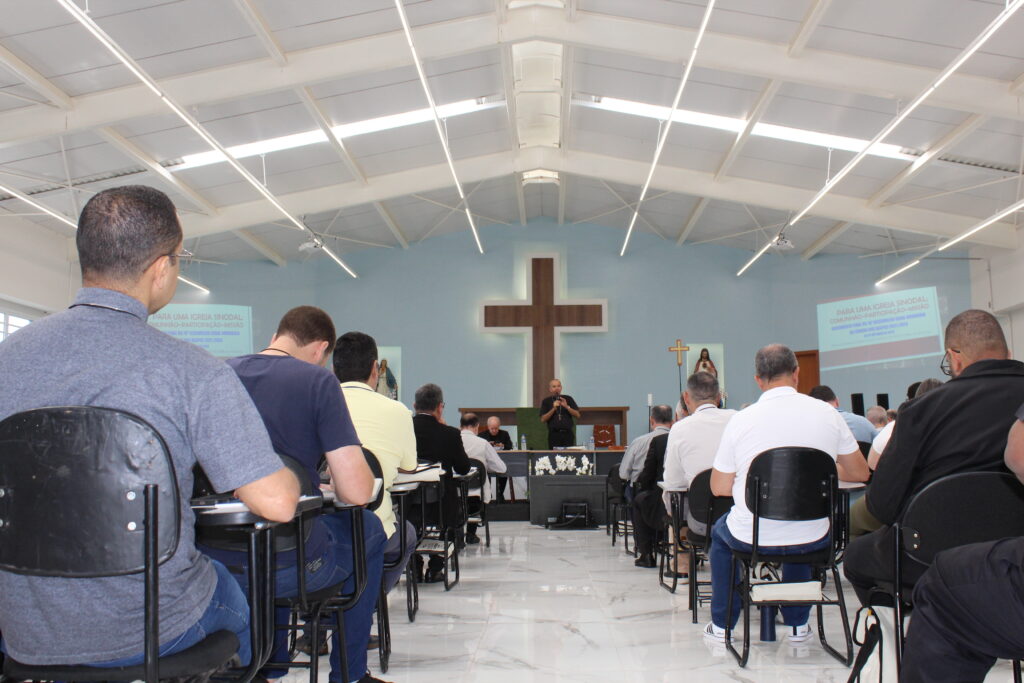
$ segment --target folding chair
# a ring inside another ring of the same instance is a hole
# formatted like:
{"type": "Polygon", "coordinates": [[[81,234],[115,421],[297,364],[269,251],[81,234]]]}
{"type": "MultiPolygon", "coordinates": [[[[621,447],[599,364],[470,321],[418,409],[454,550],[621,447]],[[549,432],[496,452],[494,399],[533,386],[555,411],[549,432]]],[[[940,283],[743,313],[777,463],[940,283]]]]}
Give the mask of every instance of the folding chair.
{"type": "MultiPolygon", "coordinates": [[[[753,534],[750,552],[732,549],[732,557],[741,563],[743,573],[741,589],[745,630],[742,655],[734,648],[731,638],[732,627],[726,623],[726,645],[743,668],[748,661],[751,635],[750,620],[750,605],[777,607],[815,605],[819,638],[825,651],[849,666],[853,658],[853,643],[839,574],[835,563],[836,543],[835,513],[838,496],[838,479],[835,461],[826,453],[816,449],[800,447],[784,447],[767,450],[755,457],[748,470],[745,492],[746,503],[753,516],[753,534]],[[807,521],[827,518],[829,523],[826,546],[822,549],[798,555],[766,553],[759,548],[760,520],[807,521]],[[760,562],[810,564],[817,575],[811,581],[799,583],[757,582],[752,580],[753,567],[760,562]],[[845,657],[828,643],[824,633],[823,605],[839,606],[847,648],[845,657]],[[831,572],[836,596],[830,599],[824,592],[824,575],[831,572]]],[[[727,614],[731,614],[736,590],[729,590],[727,614]]],[[[736,561],[731,566],[730,586],[736,586],[736,561]]]]}
{"type": "Polygon", "coordinates": [[[704,534],[697,533],[689,522],[685,546],[689,554],[689,604],[692,616],[692,623],[698,623],[699,606],[710,602],[711,597],[709,592],[702,593],[701,588],[710,588],[711,580],[699,581],[697,575],[698,561],[707,561],[710,544],[710,532],[715,522],[732,508],[734,502],[732,496],[716,496],[712,494],[710,487],[711,469],[707,469],[695,476],[686,494],[690,518],[693,522],[704,524],[706,529],[704,534]]]}

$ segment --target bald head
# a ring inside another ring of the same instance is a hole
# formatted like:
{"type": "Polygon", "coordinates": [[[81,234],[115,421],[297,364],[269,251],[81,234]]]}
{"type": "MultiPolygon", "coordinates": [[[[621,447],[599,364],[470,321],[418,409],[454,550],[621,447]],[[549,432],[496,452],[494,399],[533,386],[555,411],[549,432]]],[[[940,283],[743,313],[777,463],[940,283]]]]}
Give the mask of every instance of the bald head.
{"type": "Polygon", "coordinates": [[[991,359],[1005,359],[1009,357],[1009,352],[1001,325],[993,315],[985,311],[974,309],[970,309],[959,314],[950,321],[945,330],[945,348],[953,350],[962,356],[964,367],[980,360],[991,359]]]}

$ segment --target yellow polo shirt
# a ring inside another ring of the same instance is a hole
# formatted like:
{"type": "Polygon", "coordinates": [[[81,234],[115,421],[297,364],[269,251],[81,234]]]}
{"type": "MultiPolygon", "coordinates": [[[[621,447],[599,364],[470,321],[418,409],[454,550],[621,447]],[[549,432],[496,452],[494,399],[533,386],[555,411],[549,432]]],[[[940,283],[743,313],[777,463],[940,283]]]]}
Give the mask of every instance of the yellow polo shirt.
{"type": "Polygon", "coordinates": [[[414,470],[417,464],[417,451],[411,411],[399,402],[377,393],[364,382],[343,382],[341,386],[350,415],[361,444],[375,454],[382,468],[385,491],[382,504],[376,511],[388,538],[396,531],[396,521],[390,496],[387,490],[393,483],[399,469],[414,470]]]}

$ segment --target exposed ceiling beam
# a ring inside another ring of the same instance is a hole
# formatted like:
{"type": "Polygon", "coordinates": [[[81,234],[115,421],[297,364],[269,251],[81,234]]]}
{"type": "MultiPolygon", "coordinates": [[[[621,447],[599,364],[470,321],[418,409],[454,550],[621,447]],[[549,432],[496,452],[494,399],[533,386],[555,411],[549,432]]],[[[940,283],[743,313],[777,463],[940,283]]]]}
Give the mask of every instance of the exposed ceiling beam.
{"type": "Polygon", "coordinates": [[[1015,79],[1012,83],[1009,88],[1010,94],[1019,95],[1024,94],[1024,73],[1023,73],[1015,79]]]}
{"type": "Polygon", "coordinates": [[[562,55],[561,95],[559,144],[561,149],[565,150],[569,149],[569,136],[571,132],[570,122],[571,110],[571,103],[573,91],[574,59],[574,49],[570,47],[564,47],[562,55]]]}
{"type": "Polygon", "coordinates": [[[567,178],[564,174],[560,174],[558,186],[558,202],[557,215],[558,225],[560,226],[564,225],[565,221],[567,194],[567,178]]]}
{"type": "MultiPolygon", "coordinates": [[[[423,195],[414,193],[411,196],[416,199],[432,204],[439,207],[447,209],[451,212],[461,211],[464,210],[464,202],[460,201],[454,206],[445,202],[439,201],[423,195]]],[[[481,214],[476,211],[472,211],[473,215],[482,220],[489,223],[505,225],[510,225],[509,222],[481,214]]]]}
{"type": "Polygon", "coordinates": [[[403,231],[396,220],[383,204],[381,201],[373,202],[374,207],[396,239],[403,249],[408,249],[409,245],[408,240],[403,231]]]}
{"type": "Polygon", "coordinates": [[[525,190],[523,184],[523,178],[522,173],[516,173],[514,177],[516,188],[517,201],[520,224],[525,227],[527,221],[527,214],[525,198],[525,190]]]}
{"type": "Polygon", "coordinates": [[[973,132],[985,121],[986,117],[976,114],[969,116],[919,157],[895,176],[868,201],[868,206],[877,207],[895,193],[923,170],[942,153],[973,132]]]}
{"type": "Polygon", "coordinates": [[[817,254],[843,234],[853,223],[845,221],[840,221],[812,243],[801,255],[802,260],[808,260],[817,254]]]}
{"type": "Polygon", "coordinates": [[[700,219],[709,202],[708,197],[701,197],[691,211],[689,216],[680,233],[676,240],[676,245],[682,245],[686,240],[696,226],[700,219]]]}
{"type": "Polygon", "coordinates": [[[106,127],[95,131],[99,136],[135,161],[141,164],[148,170],[159,177],[166,186],[185,197],[196,208],[204,214],[213,214],[217,213],[217,208],[193,188],[163,166],[155,159],[132,142],[113,129],[106,127]]]}
{"type": "MultiPolygon", "coordinates": [[[[548,168],[559,172],[633,186],[648,166],[643,162],[610,156],[572,151],[564,155],[559,150],[546,148],[526,148],[517,153],[511,151],[460,159],[458,165],[461,179],[468,183],[503,177],[534,168],[548,168]]],[[[309,214],[333,211],[343,207],[357,206],[409,195],[451,188],[445,164],[421,167],[373,177],[367,185],[350,182],[282,195],[280,200],[309,214]]],[[[793,211],[804,205],[814,193],[810,190],[736,177],[716,183],[712,173],[666,166],[661,166],[655,189],[724,201],[741,202],[785,212],[793,211]]],[[[955,237],[976,223],[977,218],[899,205],[867,208],[864,199],[832,193],[824,198],[815,211],[816,215],[835,220],[945,238],[955,237]]],[[[278,219],[278,215],[264,202],[256,200],[220,208],[217,216],[194,215],[182,218],[190,237],[267,223],[278,219]]],[[[1003,221],[971,237],[971,243],[1014,249],[1018,241],[1014,226],[1003,221]]]]}
{"type": "MultiPolygon", "coordinates": [[[[617,191],[607,183],[602,180],[601,183],[615,198],[622,206],[620,207],[631,211],[636,211],[636,203],[630,203],[617,191]]],[[[666,238],[663,232],[640,212],[637,217],[646,224],[654,233],[659,235],[664,239],[666,238]]],[[[648,200],[652,199],[649,196],[648,200]]]]}
{"type": "Polygon", "coordinates": [[[237,229],[232,231],[233,234],[258,252],[266,258],[280,267],[287,266],[287,259],[277,251],[268,245],[264,240],[245,229],[237,229]]]}
{"type": "MultiPolygon", "coordinates": [[[[499,24],[495,13],[422,26],[416,29],[417,46],[422,59],[431,61],[493,48],[497,45],[537,39],[608,52],[620,52],[677,64],[687,58],[686,46],[693,44],[694,29],[580,11],[573,22],[567,21],[564,10],[535,7],[507,11],[507,19],[499,24]]],[[[289,53],[287,66],[281,67],[270,58],[200,71],[159,81],[162,87],[184,106],[236,100],[331,80],[409,67],[413,63],[401,32],[392,32],[289,53]]],[[[934,70],[909,64],[808,49],[799,60],[788,56],[788,46],[740,36],[708,32],[696,65],[705,68],[891,99],[910,100],[938,73],[934,70]]],[[[111,125],[119,121],[164,114],[160,101],[144,95],[146,86],[134,85],[72,98],[73,111],[65,112],[48,107],[26,107],[0,113],[0,141],[11,143],[111,125]]],[[[1017,120],[1017,98],[1006,81],[957,73],[929,99],[929,105],[1017,120]]]]}
{"type": "Polygon", "coordinates": [[[8,70],[23,80],[25,84],[46,98],[53,106],[65,111],[73,109],[74,105],[72,98],[33,68],[4,47],[0,46],[0,64],[8,70]]]}
{"type": "Polygon", "coordinates": [[[796,35],[790,44],[788,51],[789,56],[793,58],[797,58],[801,56],[810,38],[820,23],[832,0],[816,0],[808,10],[802,23],[796,35]]]}
{"type": "Polygon", "coordinates": [[[295,89],[296,94],[318,126],[326,136],[329,143],[346,166],[353,178],[363,184],[367,182],[365,173],[345,146],[343,141],[334,134],[331,123],[322,109],[315,99],[310,89],[305,87],[295,89]]]}
{"type": "Polygon", "coordinates": [[[727,175],[730,168],[737,158],[750,136],[753,129],[760,120],[777,92],[781,83],[776,80],[772,80],[766,85],[750,113],[743,128],[737,135],[729,151],[723,159],[716,172],[714,179],[718,180],[727,175]]]}
{"type": "Polygon", "coordinates": [[[235,0],[235,4],[267,52],[276,64],[283,66],[287,65],[287,57],[273,34],[271,29],[260,12],[254,5],[251,0],[235,0]]]}

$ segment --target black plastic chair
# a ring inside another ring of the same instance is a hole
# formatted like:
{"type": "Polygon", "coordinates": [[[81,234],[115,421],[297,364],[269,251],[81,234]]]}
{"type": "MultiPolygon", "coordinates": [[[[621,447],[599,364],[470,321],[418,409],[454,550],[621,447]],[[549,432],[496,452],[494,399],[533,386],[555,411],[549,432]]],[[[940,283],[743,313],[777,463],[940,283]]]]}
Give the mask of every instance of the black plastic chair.
{"type": "MultiPolygon", "coordinates": [[[[740,561],[743,569],[742,592],[745,631],[742,655],[735,648],[731,640],[731,626],[726,625],[726,645],[743,668],[748,661],[751,635],[750,605],[778,607],[816,605],[819,640],[827,652],[848,666],[853,662],[853,643],[841,583],[835,560],[836,550],[835,515],[838,496],[838,477],[834,459],[823,451],[802,447],[784,447],[766,450],[754,458],[748,471],[745,489],[745,501],[753,516],[752,550],[748,552],[732,550],[733,559],[740,561]],[[827,518],[829,523],[828,542],[824,549],[799,555],[769,554],[759,550],[760,521],[764,519],[783,521],[807,521],[827,518]],[[817,574],[807,584],[817,585],[818,597],[794,599],[783,596],[773,598],[769,591],[778,586],[791,587],[798,584],[752,581],[753,567],[760,562],[810,564],[817,574]],[[827,642],[823,621],[823,605],[839,606],[847,649],[845,657],[827,642]],[[824,575],[831,571],[836,597],[830,598],[824,594],[824,575]],[[764,597],[755,598],[754,591],[767,593],[764,597]]],[[[732,562],[730,586],[736,586],[736,563],[732,562]]],[[[735,591],[730,589],[727,614],[731,614],[735,591]]]]}
{"type": "Polygon", "coordinates": [[[669,592],[674,594],[678,586],[678,554],[684,547],[680,538],[681,528],[686,525],[682,513],[686,491],[666,491],[669,496],[667,531],[664,535],[659,537],[655,545],[655,551],[659,557],[659,585],[669,592]],[[671,580],[667,582],[666,577],[667,572],[672,572],[671,580]]]}
{"type": "Polygon", "coordinates": [[[154,683],[160,678],[185,677],[212,671],[226,664],[238,651],[236,634],[220,630],[184,652],[158,658],[160,637],[158,613],[159,581],[158,566],[172,557],[178,547],[181,503],[173,465],[163,438],[145,420],[125,412],[105,408],[76,406],[44,408],[16,414],[0,422],[0,490],[5,494],[0,502],[0,570],[24,575],[82,579],[143,574],[145,627],[139,643],[144,652],[144,664],[129,667],[41,666],[22,664],[6,656],[3,670],[8,680],[144,680],[154,683]]]}
{"type": "MultiPolygon", "coordinates": [[[[931,566],[937,553],[957,546],[998,540],[1003,538],[1024,536],[1024,487],[1013,475],[1003,472],[965,472],[947,476],[933,482],[912,497],[901,520],[894,525],[893,569],[894,583],[891,587],[892,591],[897,642],[897,667],[901,666],[904,643],[904,608],[911,605],[911,594],[903,584],[903,572],[907,562],[924,567],[931,566]]],[[[1020,681],[1020,660],[1014,662],[1014,681],[1020,681]]]]}
{"type": "Polygon", "coordinates": [[[699,581],[697,575],[698,561],[707,561],[710,544],[710,533],[715,522],[732,508],[734,502],[732,496],[716,496],[712,494],[710,486],[711,468],[701,472],[694,477],[686,494],[689,510],[689,515],[693,521],[704,524],[706,528],[705,534],[699,534],[688,526],[687,537],[684,544],[689,554],[689,603],[693,623],[698,623],[699,606],[710,602],[710,580],[699,581]],[[702,593],[700,588],[708,588],[707,592],[702,593]]]}
{"type": "Polygon", "coordinates": [[[632,533],[631,506],[626,500],[624,491],[625,483],[619,475],[617,464],[609,472],[606,478],[605,509],[606,536],[610,534],[613,548],[619,535],[623,537],[624,549],[625,553],[631,553],[629,546],[629,538],[632,533]]]}
{"type": "MultiPolygon", "coordinates": [[[[450,591],[460,580],[459,552],[457,536],[461,526],[458,520],[448,520],[446,515],[448,488],[445,484],[448,474],[442,473],[437,481],[422,481],[418,492],[420,510],[418,535],[420,540],[413,554],[422,558],[441,557],[443,581],[446,592],[450,591]],[[436,514],[432,518],[428,513],[428,509],[436,505],[436,514]]],[[[461,496],[457,486],[455,494],[461,496]]]]}
{"type": "MultiPolygon", "coordinates": [[[[392,645],[388,599],[382,583],[380,591],[376,610],[379,640],[378,653],[382,672],[387,674],[392,650],[392,645]]],[[[391,498],[397,511],[396,520],[397,529],[395,533],[399,534],[400,547],[405,549],[407,541],[407,532],[404,508],[404,501],[406,496],[418,487],[418,484],[392,487],[391,498]]],[[[413,607],[413,591],[417,590],[415,572],[411,570],[412,561],[409,557],[404,574],[406,581],[407,603],[411,623],[415,617],[415,611],[413,607]]],[[[405,558],[400,556],[390,563],[385,562],[383,566],[384,571],[397,568],[405,558]]]]}
{"type": "Polygon", "coordinates": [[[479,527],[483,527],[485,534],[485,546],[489,548],[491,543],[491,536],[488,516],[487,512],[488,504],[484,499],[483,488],[487,483],[488,476],[484,464],[477,462],[476,471],[470,474],[464,484],[466,492],[465,507],[467,514],[467,523],[474,523],[479,527]],[[470,501],[478,503],[478,507],[471,512],[470,501]],[[473,495],[473,491],[479,491],[479,496],[473,495]]]}
{"type": "Polygon", "coordinates": [[[857,441],[858,447],[862,455],[867,459],[869,454],[872,443],[864,441],[857,441]]]}

